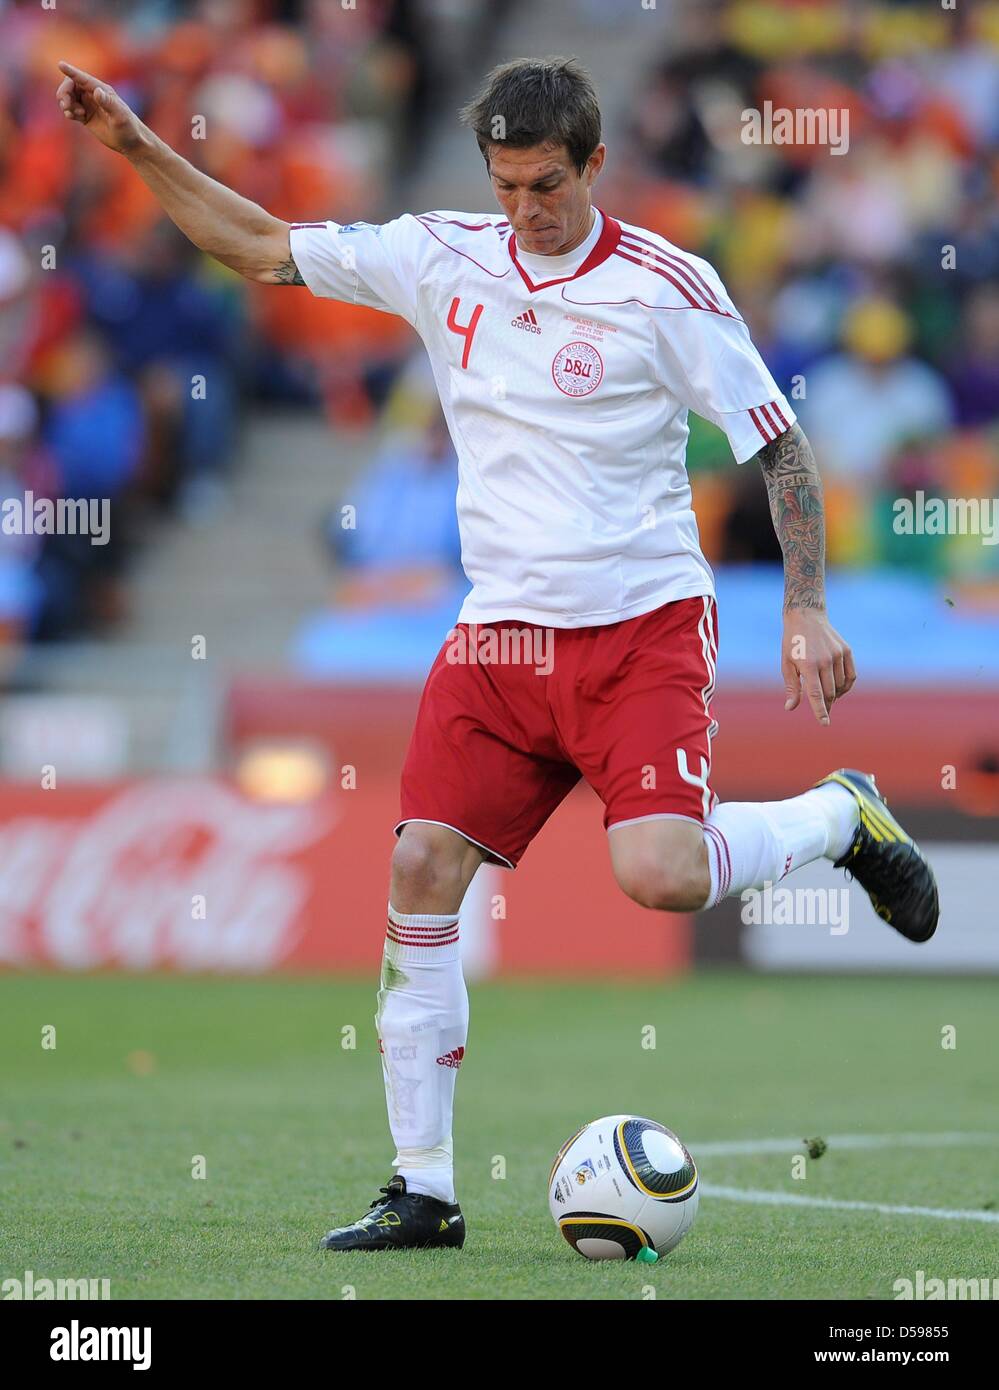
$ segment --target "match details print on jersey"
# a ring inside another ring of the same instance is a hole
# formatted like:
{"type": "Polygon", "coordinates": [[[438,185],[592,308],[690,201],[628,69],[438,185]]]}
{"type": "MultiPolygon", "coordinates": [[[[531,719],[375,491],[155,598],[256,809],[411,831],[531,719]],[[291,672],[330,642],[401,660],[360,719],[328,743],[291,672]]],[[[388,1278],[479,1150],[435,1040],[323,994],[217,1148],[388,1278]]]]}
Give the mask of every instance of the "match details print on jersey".
{"type": "Polygon", "coordinates": [[[424,340],[459,462],[458,508],[463,564],[473,586],[458,619],[472,624],[514,619],[557,627],[597,626],[635,617],[674,600],[713,594],[713,576],[700,548],[685,465],[689,409],[723,429],[740,464],[794,423],[796,417],[751,342],[749,332],[712,266],[654,234],[600,213],[578,256],[539,257],[518,253],[515,235],[503,217],[443,211],[402,217],[382,225],[313,223],[292,227],[292,254],[311,292],[401,315],[424,340]]]}

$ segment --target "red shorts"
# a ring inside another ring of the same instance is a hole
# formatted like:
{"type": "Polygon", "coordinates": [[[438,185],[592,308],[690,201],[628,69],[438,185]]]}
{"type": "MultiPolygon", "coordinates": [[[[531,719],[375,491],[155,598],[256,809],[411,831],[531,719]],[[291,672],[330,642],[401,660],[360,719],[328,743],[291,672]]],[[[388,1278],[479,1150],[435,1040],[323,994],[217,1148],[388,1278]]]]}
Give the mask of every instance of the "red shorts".
{"type": "Polygon", "coordinates": [[[489,860],[514,868],[529,843],[582,775],[605,802],[605,828],[651,817],[705,820],[717,801],[709,785],[712,739],[717,727],[710,714],[717,652],[717,618],[714,598],[703,596],[676,601],[633,619],[598,627],[555,629],[514,621],[457,627],[449,634],[428,676],[402,774],[401,817],[396,833],[410,820],[449,826],[488,852],[489,860]]]}

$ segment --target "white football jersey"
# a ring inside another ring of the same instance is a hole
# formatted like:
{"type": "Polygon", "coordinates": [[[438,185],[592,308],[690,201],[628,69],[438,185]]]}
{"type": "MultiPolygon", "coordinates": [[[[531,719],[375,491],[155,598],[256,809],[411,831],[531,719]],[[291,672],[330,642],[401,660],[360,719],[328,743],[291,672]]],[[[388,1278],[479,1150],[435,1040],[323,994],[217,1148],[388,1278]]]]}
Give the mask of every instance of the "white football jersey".
{"type": "Polygon", "coordinates": [[[481,623],[510,619],[556,627],[602,625],[641,615],[669,601],[714,593],[712,573],[700,547],[685,464],[689,409],[724,429],[737,462],[743,462],[796,421],[712,266],[654,234],[600,213],[579,252],[553,258],[518,253],[515,237],[503,216],[440,211],[402,217],[382,225],[323,222],[293,226],[291,252],[311,292],[399,314],[417,330],[426,346],[459,463],[457,502],[464,569],[473,586],[458,621],[481,623]]]}

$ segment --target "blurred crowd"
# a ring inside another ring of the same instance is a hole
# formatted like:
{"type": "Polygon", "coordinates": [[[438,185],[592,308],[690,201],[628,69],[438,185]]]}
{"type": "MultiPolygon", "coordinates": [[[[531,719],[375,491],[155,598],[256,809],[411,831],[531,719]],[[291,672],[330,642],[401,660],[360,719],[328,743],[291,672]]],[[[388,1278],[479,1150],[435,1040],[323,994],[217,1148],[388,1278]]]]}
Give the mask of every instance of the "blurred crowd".
{"type": "MultiPolygon", "coordinates": [[[[370,530],[353,535],[335,514],[324,532],[347,606],[424,593],[428,574],[455,575],[454,458],[425,380],[411,369],[415,338],[400,320],[343,304],[251,286],[200,255],[172,228],[129,167],[60,117],[53,98],[61,56],[108,79],[155,130],[200,167],[288,220],[390,215],[424,151],[428,118],[448,92],[427,12],[456,13],[446,0],[138,0],[129,6],[108,0],[0,0],[0,496],[110,498],[113,542],[100,548],[73,538],[0,534],[0,643],[64,637],[117,621],[127,609],[126,566],[163,514],[209,521],[223,504],[246,402],[318,404],[338,427],[389,421],[363,493],[370,530]],[[399,430],[390,428],[400,395],[407,403],[399,430]]],[[[999,556],[975,537],[897,537],[892,503],[913,494],[997,497],[999,480],[999,7],[825,0],[676,0],[669,16],[670,47],[641,74],[620,74],[617,91],[602,90],[611,149],[596,201],[611,213],[654,230],[716,264],[816,448],[826,483],[830,558],[835,563],[905,565],[973,582],[999,577],[999,556]],[[824,144],[746,144],[742,112],[764,106],[848,111],[849,154],[836,155],[824,144]]],[[[757,470],[735,470],[719,432],[693,417],[689,460],[704,545],[712,561],[780,560],[757,470]]],[[[630,0],[579,0],[587,24],[639,23],[630,0]]],[[[480,10],[483,40],[513,5],[463,0],[457,10],[480,10]]]]}
{"type": "Polygon", "coordinates": [[[63,638],[116,622],[127,608],[126,566],[164,513],[209,521],[224,502],[227,474],[238,454],[242,402],[317,402],[335,423],[362,423],[373,417],[393,364],[412,347],[411,331],[395,319],[301,294],[267,294],[202,256],[162,217],[157,203],[129,166],[61,117],[54,99],[60,57],[106,79],[159,134],[201,168],[288,220],[371,215],[404,163],[411,174],[428,112],[431,70],[426,25],[417,22],[418,0],[376,0],[349,7],[320,0],[63,0],[51,7],[30,0],[0,0],[0,496],[110,498],[113,543],[96,547],[81,538],[0,533],[0,643],[63,638]]]}
{"type": "MultiPolygon", "coordinates": [[[[895,500],[916,495],[999,498],[999,5],[942,6],[817,0],[735,4],[704,0],[679,7],[670,51],[657,63],[626,113],[628,160],[612,162],[601,201],[715,263],[815,448],[825,480],[831,562],[847,565],[902,565],[993,588],[999,576],[999,547],[982,545],[980,537],[904,537],[894,532],[895,500]],[[745,143],[743,111],[828,108],[848,113],[849,153],[835,155],[826,144],[745,143]]],[[[694,419],[689,459],[705,546],[714,561],[780,560],[763,492],[750,469],[734,474],[719,433],[694,419]]]]}

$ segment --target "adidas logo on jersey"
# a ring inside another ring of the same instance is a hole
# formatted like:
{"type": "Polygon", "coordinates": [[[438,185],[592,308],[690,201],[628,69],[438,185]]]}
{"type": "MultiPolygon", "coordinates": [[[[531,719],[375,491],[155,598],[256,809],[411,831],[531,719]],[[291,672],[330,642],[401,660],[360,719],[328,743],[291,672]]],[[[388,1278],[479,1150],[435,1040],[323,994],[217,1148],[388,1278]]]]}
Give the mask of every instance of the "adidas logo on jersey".
{"type": "Polygon", "coordinates": [[[511,325],[528,332],[540,335],[542,331],[538,323],[533,309],[529,309],[511,320],[511,325]]]}
{"type": "Polygon", "coordinates": [[[456,1069],[460,1066],[465,1050],[464,1046],[459,1047],[443,1055],[436,1058],[437,1064],[447,1067],[456,1069]]]}

